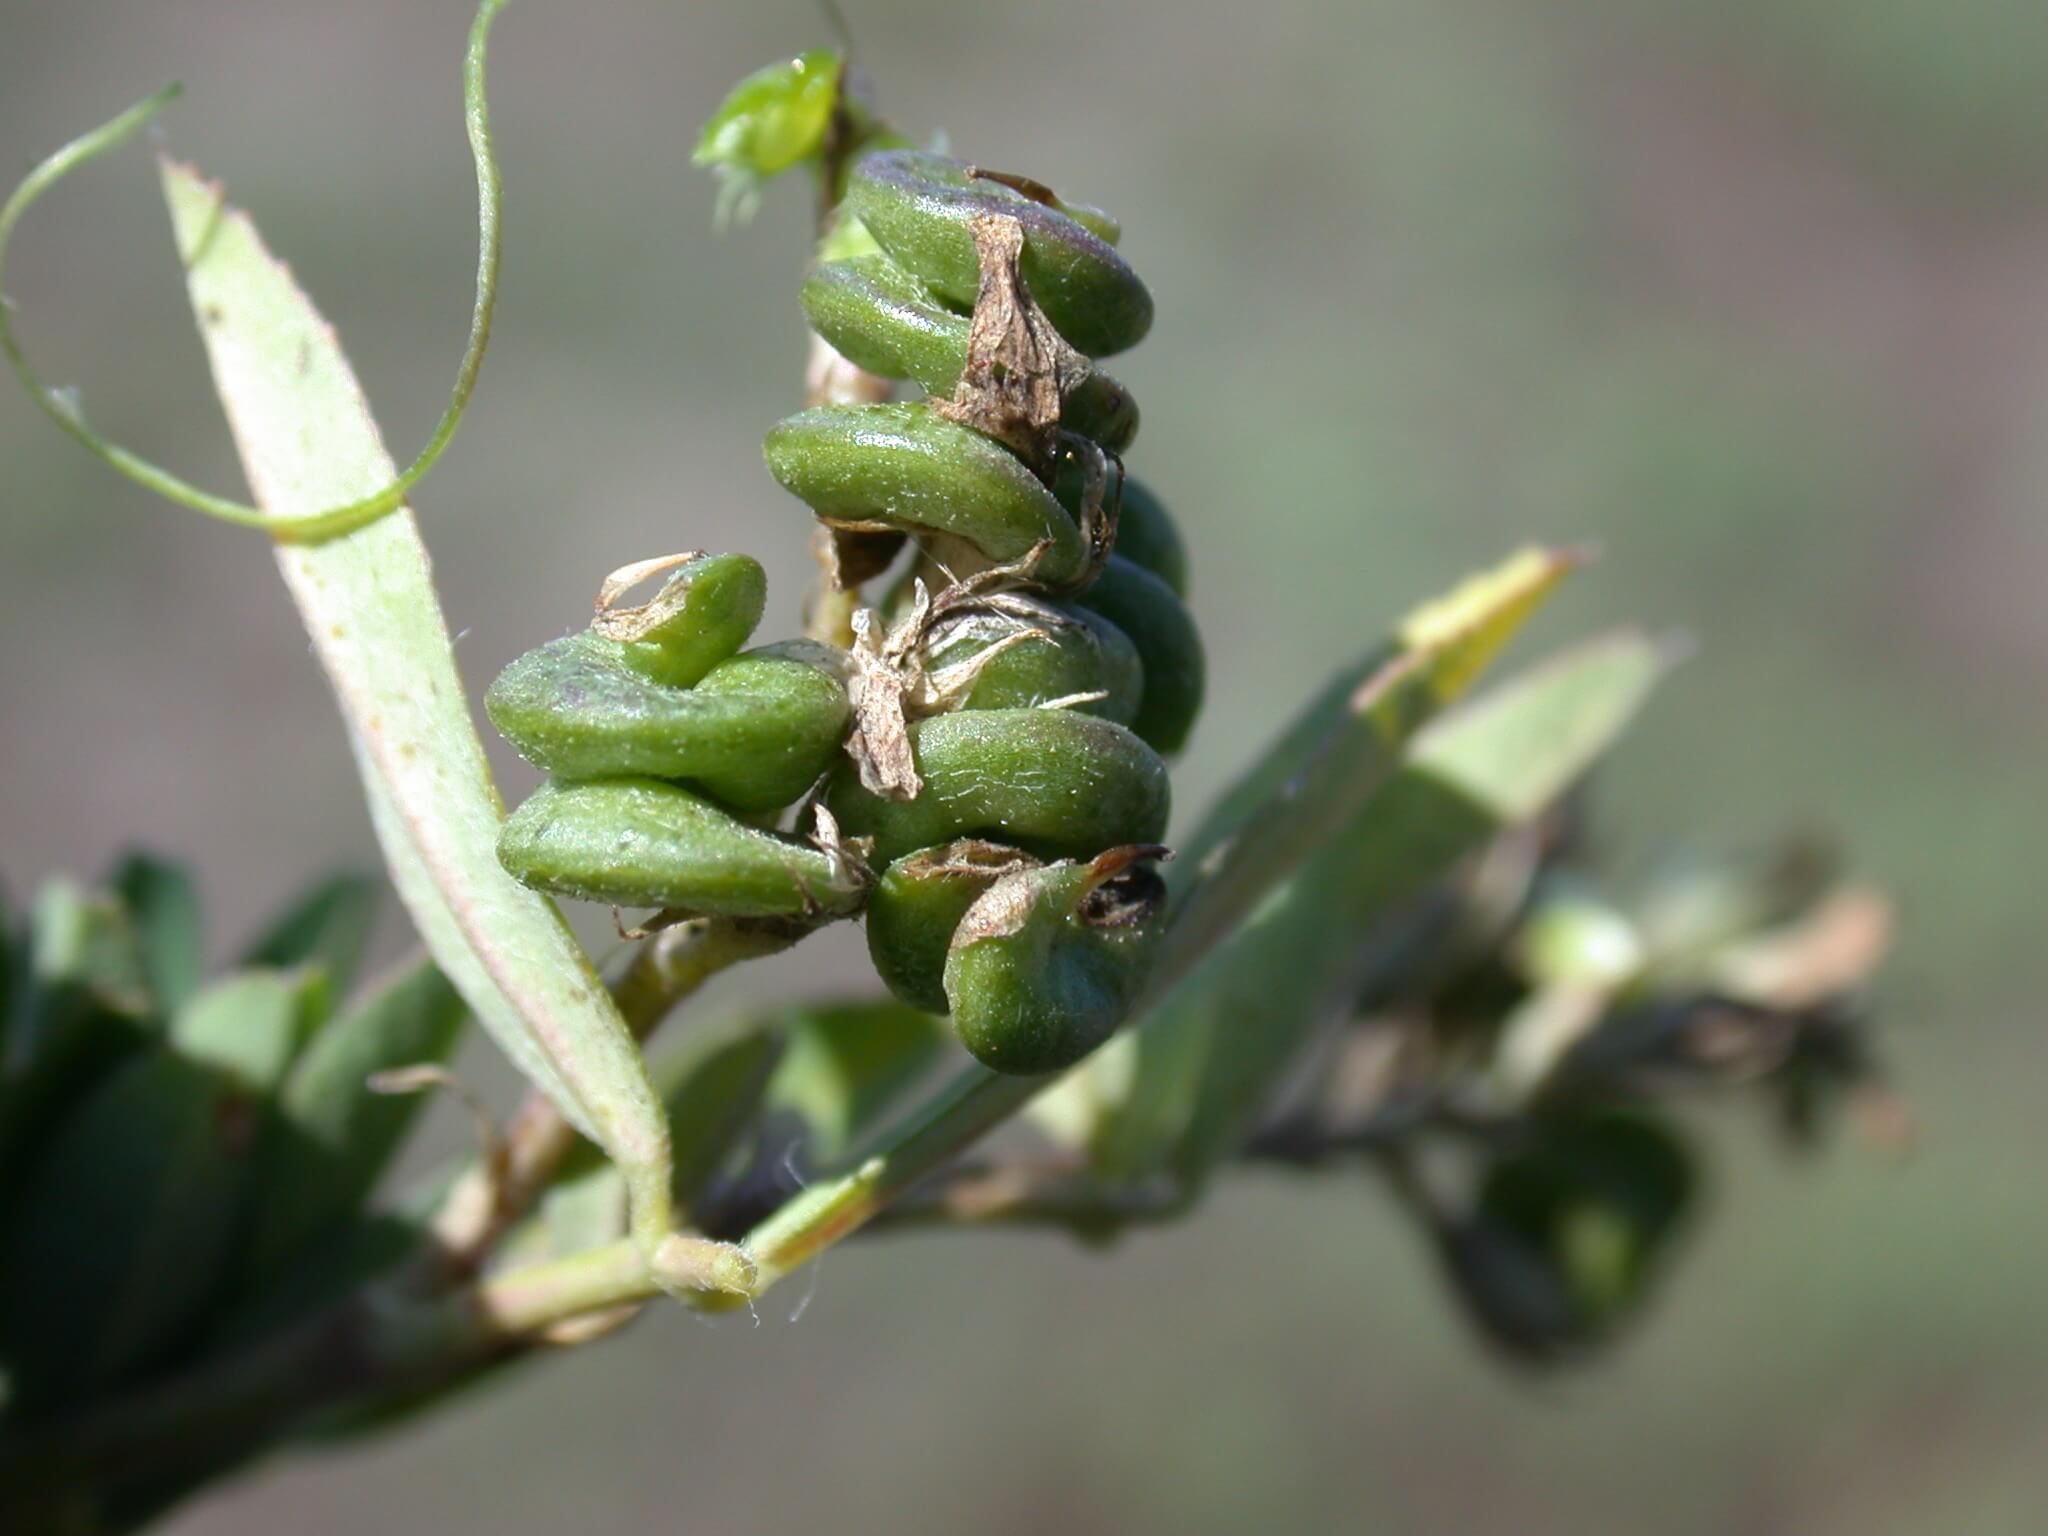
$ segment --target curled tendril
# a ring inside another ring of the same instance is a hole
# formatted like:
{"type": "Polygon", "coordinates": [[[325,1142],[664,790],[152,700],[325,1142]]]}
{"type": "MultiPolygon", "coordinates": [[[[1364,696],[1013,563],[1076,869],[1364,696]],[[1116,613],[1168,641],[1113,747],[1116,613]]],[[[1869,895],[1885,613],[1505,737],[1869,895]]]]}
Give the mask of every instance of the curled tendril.
{"type": "MultiPolygon", "coordinates": [[[[311,513],[280,515],[209,492],[98,434],[86,423],[75,392],[45,385],[30,363],[13,328],[10,307],[0,301],[0,348],[31,399],[64,431],[121,475],[177,504],[232,524],[260,529],[290,542],[318,542],[351,533],[397,510],[446,449],[467,410],[489,342],[499,266],[501,189],[490,130],[485,78],[487,37],[504,0],[482,0],[471,27],[464,65],[465,126],[477,179],[479,244],[474,307],[468,339],[447,406],[421,453],[391,484],[361,500],[311,513]]],[[[182,91],[174,83],[59,149],[34,168],[0,208],[0,289],[4,289],[6,250],[17,222],[44,194],[73,171],[127,142],[182,91]]]]}

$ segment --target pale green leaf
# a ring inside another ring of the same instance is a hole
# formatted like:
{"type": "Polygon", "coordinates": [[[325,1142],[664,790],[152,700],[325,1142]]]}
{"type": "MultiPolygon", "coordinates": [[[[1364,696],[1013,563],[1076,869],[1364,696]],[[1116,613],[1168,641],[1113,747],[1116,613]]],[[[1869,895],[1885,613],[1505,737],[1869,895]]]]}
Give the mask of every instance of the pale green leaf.
{"type": "Polygon", "coordinates": [[[1375,926],[1398,914],[1446,871],[1501,830],[1530,819],[1572,785],[1609,747],[1667,666],[1668,650],[1637,634],[1619,634],[1575,649],[1503,685],[1419,732],[1395,771],[1282,889],[1270,895],[1230,941],[1195,969],[1121,1048],[1130,1055],[1099,1068],[1090,1102],[1098,1163],[1111,1175],[1136,1178],[1170,1166],[1192,1190],[1247,1133],[1318,1024],[1331,1017],[1355,991],[1375,926]]]}
{"type": "MultiPolygon", "coordinates": [[[[403,509],[355,532],[318,544],[279,544],[277,560],[338,697],[394,884],[435,960],[505,1050],[572,1120],[639,1178],[649,1230],[667,1225],[667,1125],[637,1049],[586,957],[552,904],[506,876],[494,853],[503,810],[475,731],[415,520],[403,509]]],[[[332,506],[388,485],[395,472],[334,333],[264,247],[250,221],[188,168],[166,163],[164,183],[195,313],[254,496],[268,512],[287,515],[332,506]]]]}

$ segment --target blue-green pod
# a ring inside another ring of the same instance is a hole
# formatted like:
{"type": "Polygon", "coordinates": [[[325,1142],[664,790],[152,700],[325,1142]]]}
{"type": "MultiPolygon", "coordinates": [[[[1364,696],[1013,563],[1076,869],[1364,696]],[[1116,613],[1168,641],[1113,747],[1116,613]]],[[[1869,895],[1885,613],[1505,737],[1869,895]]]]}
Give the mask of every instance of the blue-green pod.
{"type": "Polygon", "coordinates": [[[839,767],[827,792],[827,803],[847,835],[874,837],[874,861],[885,865],[914,850],[969,837],[1015,845],[1042,858],[1092,857],[1108,846],[1159,841],[1170,811],[1170,788],[1164,763],[1134,733],[1110,721],[1062,709],[965,710],[920,721],[910,726],[911,749],[924,790],[912,801],[889,799],[864,791],[850,763],[839,767]]]}
{"type": "Polygon", "coordinates": [[[1079,578],[1087,567],[1087,552],[1073,518],[1024,463],[995,440],[940,416],[923,403],[816,407],[781,421],[766,437],[765,457],[777,481],[821,516],[836,522],[959,539],[995,563],[1021,559],[1041,541],[1050,543],[1036,572],[1040,580],[1056,586],[1079,578]]]}
{"type": "MultiPolygon", "coordinates": [[[[877,254],[821,264],[806,280],[801,297],[809,324],[842,355],[864,370],[884,378],[913,380],[933,397],[951,397],[966,366],[970,317],[952,308],[885,255],[877,254]]],[[[1138,429],[1138,409],[1128,391],[1110,375],[1094,369],[1063,401],[1061,425],[1119,453],[1129,446],[1138,429]]]]}
{"type": "Polygon", "coordinates": [[[550,773],[573,779],[638,776],[686,780],[740,811],[766,811],[793,802],[830,766],[846,733],[850,716],[844,686],[819,668],[783,655],[749,653],[722,662],[692,688],[674,688],[653,680],[624,662],[619,644],[587,630],[550,642],[516,659],[489,688],[484,704],[494,725],[528,761],[550,773]]]}
{"type": "MultiPolygon", "coordinates": [[[[1071,707],[1129,726],[1138,715],[1146,682],[1138,648],[1113,622],[1087,608],[1047,603],[1045,620],[1031,622],[1045,636],[1010,644],[983,665],[961,707],[972,709],[1027,708],[1097,692],[1104,696],[1071,707]]],[[[929,664],[936,669],[961,663],[1018,632],[1020,619],[970,611],[937,627],[928,646],[929,664]]]]}
{"type": "Polygon", "coordinates": [[[972,306],[980,284],[979,256],[970,225],[976,215],[998,214],[1019,220],[1026,234],[1019,270],[1039,306],[1072,347],[1091,357],[1108,356],[1137,344],[1150,328],[1153,306],[1148,290],[1110,244],[1073,217],[988,177],[971,178],[962,162],[912,150],[867,155],[855,164],[848,179],[847,204],[889,256],[956,306],[972,306]]]}
{"type": "Polygon", "coordinates": [[[1189,592],[1187,555],[1183,540],[1172,515],[1141,480],[1128,476],[1122,482],[1114,553],[1158,577],[1177,595],[1185,600],[1189,592]]]}
{"type": "Polygon", "coordinates": [[[971,1054],[995,1072],[1045,1074],[1071,1065],[1103,1042],[1128,1015],[1149,977],[1152,956],[1165,929],[1165,887],[1146,861],[1165,851],[1154,848],[1115,848],[1086,863],[1063,863],[1006,874],[993,883],[966,912],[952,938],[942,977],[956,1030],[971,1054]]]}
{"type": "Polygon", "coordinates": [[[944,984],[945,967],[954,934],[970,908],[1000,877],[1039,866],[1039,861],[1015,849],[984,841],[964,840],[916,851],[891,863],[872,891],[865,913],[866,941],[877,974],[897,998],[924,1012],[943,1014],[951,1010],[944,984]]]}
{"type": "Polygon", "coordinates": [[[1105,616],[1132,639],[1142,662],[1145,680],[1143,696],[1131,728],[1158,752],[1171,754],[1184,746],[1202,706],[1205,688],[1206,661],[1200,634],[1187,607],[1162,578],[1120,556],[1112,555],[1093,584],[1074,598],[1075,604],[1105,616]]]}
{"type": "Polygon", "coordinates": [[[666,781],[626,777],[586,783],[551,782],[534,793],[507,819],[498,844],[499,859],[514,877],[532,888],[620,906],[663,908],[696,915],[791,918],[818,915],[848,915],[858,908],[865,888],[859,873],[841,858],[742,822],[718,804],[666,781]]]}
{"type": "Polygon", "coordinates": [[[129,1058],[73,1108],[26,1174],[0,1283],[0,1338],[21,1403],[48,1406],[80,1402],[160,1361],[192,1333],[228,1262],[257,1113],[227,1076],[170,1051],[152,1051],[129,1058]]]}
{"type": "Polygon", "coordinates": [[[697,557],[678,566],[651,602],[633,609],[611,608],[602,602],[593,630],[622,644],[622,658],[630,667],[667,686],[684,690],[695,685],[718,664],[735,655],[751,636],[765,609],[767,585],[765,572],[758,561],[740,553],[697,557]]]}

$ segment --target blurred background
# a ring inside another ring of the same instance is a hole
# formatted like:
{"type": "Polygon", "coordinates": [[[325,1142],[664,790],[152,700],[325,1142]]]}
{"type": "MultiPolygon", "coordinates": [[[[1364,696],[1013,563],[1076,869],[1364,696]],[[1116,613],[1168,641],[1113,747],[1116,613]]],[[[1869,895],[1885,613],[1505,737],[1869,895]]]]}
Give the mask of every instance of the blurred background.
{"type": "MultiPolygon", "coordinates": [[[[1146,415],[1133,462],[1177,509],[1191,541],[1214,698],[1178,781],[1190,816],[1317,679],[1412,601],[1529,537],[1599,541],[1606,557],[1557,602],[1540,639],[1634,618],[1688,630],[1701,644],[1604,778],[1602,837],[1624,865],[1672,839],[1745,847],[1791,829],[1829,831],[1903,901],[1904,941],[1884,985],[1885,1043],[1924,1126],[1906,1162],[1853,1143],[1792,1159],[1745,1113],[1709,1116],[1715,1196],[1648,1324],[1591,1372],[1532,1383],[1481,1355],[1406,1228],[1363,1180],[1240,1177],[1197,1222],[1094,1255],[1052,1238],[898,1238],[833,1253],[800,1320],[778,1292],[758,1317],[700,1326],[679,1311],[478,1394],[402,1438],[272,1464],[172,1522],[179,1536],[396,1530],[1133,1531],[2004,1533],[2038,1530],[2048,1497],[2048,1322],[2041,1305],[2048,959],[2038,908],[2048,841],[2048,8],[1987,0],[1361,0],[1357,3],[1052,0],[1007,8],[846,0],[866,69],[900,125],[1114,210],[1159,307],[1153,339],[1117,366],[1146,415]]],[[[758,439],[798,399],[806,192],[777,187],[753,227],[714,236],[711,183],[686,164],[697,125],[741,73],[832,37],[809,3],[523,4],[500,27],[492,84],[509,200],[503,302],[482,392],[456,447],[417,500],[473,690],[528,644],[581,623],[599,576],[628,559],[691,545],[748,549],[769,564],[780,631],[794,632],[809,520],[765,475],[758,439]]],[[[0,867],[17,894],[52,870],[96,871],[136,832],[199,864],[222,946],[320,866],[375,858],[337,722],[261,540],[152,504],[0,392],[0,867]]],[[[0,0],[0,153],[7,176],[170,77],[186,81],[168,147],[226,180],[343,335],[399,458],[414,451],[442,403],[467,320],[474,213],[456,89],[468,0],[339,5],[0,0]]],[[[128,152],[53,196],[20,238],[9,287],[46,374],[80,386],[96,424],[240,495],[144,153],[128,152]]],[[[719,994],[823,992],[856,973],[857,941],[827,939],[719,994]]],[[[464,1070],[501,1095],[509,1079],[480,1049],[464,1070]]],[[[509,793],[533,777],[501,755],[509,793]]]]}

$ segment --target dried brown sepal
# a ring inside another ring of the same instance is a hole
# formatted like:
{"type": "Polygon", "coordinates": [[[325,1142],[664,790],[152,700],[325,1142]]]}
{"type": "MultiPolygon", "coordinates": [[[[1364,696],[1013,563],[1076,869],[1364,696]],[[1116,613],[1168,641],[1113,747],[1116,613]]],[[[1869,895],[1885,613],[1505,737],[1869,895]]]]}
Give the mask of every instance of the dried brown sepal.
{"type": "MultiPolygon", "coordinates": [[[[914,582],[912,607],[894,624],[885,628],[874,609],[861,609],[853,615],[852,676],[847,687],[855,722],[845,745],[866,790],[890,799],[912,800],[923,790],[907,733],[910,720],[956,709],[971,691],[982,670],[1012,646],[1048,638],[1047,621],[1066,622],[1013,588],[1021,578],[1014,567],[996,567],[948,587],[935,600],[921,579],[914,582]],[[928,644],[939,621],[976,608],[1006,620],[1013,628],[965,660],[936,670],[927,665],[928,644]]],[[[1026,557],[1033,567],[1042,545],[1026,557]]]]}
{"type": "Polygon", "coordinates": [[[979,287],[970,325],[966,364],[952,399],[933,404],[940,415],[1003,442],[1045,479],[1049,476],[1064,399],[1090,372],[1090,362],[1060,335],[1029,293],[1019,270],[1025,234],[1020,220],[1004,215],[976,214],[969,222],[980,265],[979,287]]]}
{"type": "Polygon", "coordinates": [[[846,837],[834,816],[821,800],[812,800],[813,829],[809,841],[832,861],[834,877],[850,885],[862,887],[873,886],[876,877],[869,863],[873,850],[873,839],[869,837],[846,837]]]}
{"type": "Polygon", "coordinates": [[[624,643],[637,642],[683,609],[688,597],[688,583],[668,583],[651,601],[631,607],[618,607],[620,597],[647,579],[705,557],[703,550],[691,550],[632,562],[611,572],[602,583],[596,602],[592,628],[603,637],[624,643]]]}

